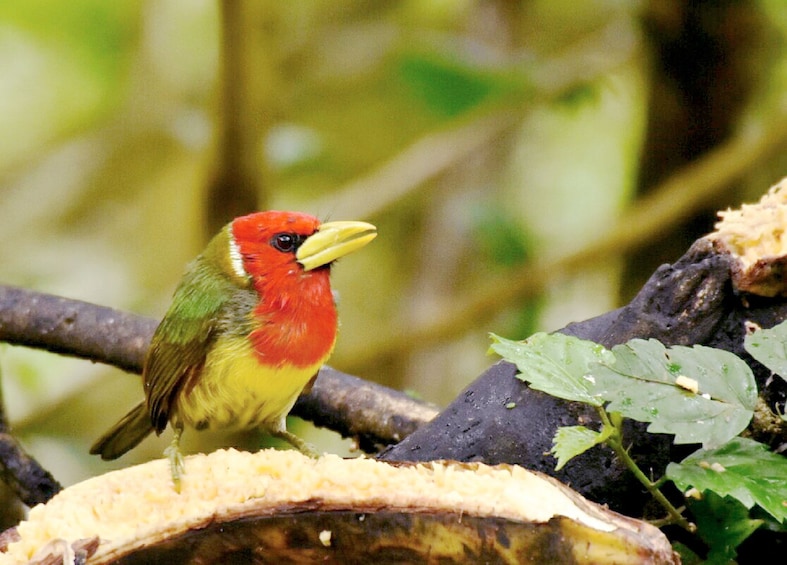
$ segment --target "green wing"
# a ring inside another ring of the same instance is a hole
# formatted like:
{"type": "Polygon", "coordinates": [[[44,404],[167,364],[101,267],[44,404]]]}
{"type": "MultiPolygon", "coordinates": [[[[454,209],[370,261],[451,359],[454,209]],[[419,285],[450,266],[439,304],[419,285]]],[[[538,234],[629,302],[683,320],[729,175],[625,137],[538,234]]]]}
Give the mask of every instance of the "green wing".
{"type": "Polygon", "coordinates": [[[228,316],[234,317],[239,314],[232,304],[238,302],[238,294],[247,295],[251,292],[238,287],[204,257],[200,256],[192,262],[175,292],[172,303],[153,336],[143,372],[148,409],[153,427],[158,434],[165,429],[170,419],[179,393],[185,388],[189,388],[189,382],[199,377],[208,351],[217,337],[217,329],[225,327],[228,316]]]}

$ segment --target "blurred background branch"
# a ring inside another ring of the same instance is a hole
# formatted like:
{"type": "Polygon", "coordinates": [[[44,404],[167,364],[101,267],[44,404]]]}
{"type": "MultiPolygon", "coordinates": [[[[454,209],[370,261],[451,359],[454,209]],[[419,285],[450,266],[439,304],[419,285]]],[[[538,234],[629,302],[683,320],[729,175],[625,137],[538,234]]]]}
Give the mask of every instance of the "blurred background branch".
{"type": "Polygon", "coordinates": [[[727,186],[749,170],[764,162],[787,143],[787,116],[781,116],[764,131],[739,133],[676,172],[645,196],[633,203],[621,218],[607,230],[563,253],[521,266],[510,272],[486,281],[462,298],[451,297],[439,310],[441,314],[419,326],[411,326],[406,333],[380,335],[356,350],[347,352],[343,365],[350,371],[376,366],[389,358],[408,354],[414,349],[426,347],[461,335],[467,328],[494,318],[502,309],[515,302],[530,299],[544,291],[554,273],[571,273],[617,254],[627,253],[679,225],[723,192],[727,186]]]}
{"type": "Polygon", "coordinates": [[[221,29],[220,56],[219,109],[216,113],[216,159],[215,170],[208,186],[207,200],[205,207],[207,233],[215,233],[232,218],[265,208],[270,189],[264,161],[259,158],[262,141],[273,123],[278,104],[278,74],[273,61],[273,46],[269,35],[256,32],[259,23],[266,15],[265,4],[251,0],[221,0],[219,4],[221,29]]]}

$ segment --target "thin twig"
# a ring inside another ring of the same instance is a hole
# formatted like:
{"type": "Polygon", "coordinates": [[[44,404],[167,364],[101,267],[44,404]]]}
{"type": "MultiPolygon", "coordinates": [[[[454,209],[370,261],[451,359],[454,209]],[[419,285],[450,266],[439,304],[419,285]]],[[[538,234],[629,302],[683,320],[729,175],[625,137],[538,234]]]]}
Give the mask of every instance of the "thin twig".
{"type": "Polygon", "coordinates": [[[673,523],[678,525],[691,533],[696,533],[696,525],[688,521],[676,507],[668,500],[655,483],[646,476],[629,454],[623,445],[620,427],[613,424],[604,408],[600,407],[597,411],[605,428],[613,431],[605,441],[608,446],[613,449],[619,458],[654,499],[664,507],[673,523]]]}
{"type": "Polygon", "coordinates": [[[360,177],[337,192],[309,204],[309,209],[352,218],[369,218],[382,212],[422,185],[499,137],[506,129],[518,123],[519,115],[510,111],[499,111],[421,138],[368,175],[360,177]]]}

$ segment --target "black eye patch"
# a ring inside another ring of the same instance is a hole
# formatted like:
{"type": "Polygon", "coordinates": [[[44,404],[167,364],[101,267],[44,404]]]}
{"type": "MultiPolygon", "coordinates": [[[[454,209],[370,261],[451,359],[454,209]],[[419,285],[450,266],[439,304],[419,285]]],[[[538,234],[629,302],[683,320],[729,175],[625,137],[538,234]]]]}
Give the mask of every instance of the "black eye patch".
{"type": "Polygon", "coordinates": [[[279,233],[271,237],[270,245],[279,251],[286,253],[295,252],[307,237],[305,236],[292,233],[279,233]]]}

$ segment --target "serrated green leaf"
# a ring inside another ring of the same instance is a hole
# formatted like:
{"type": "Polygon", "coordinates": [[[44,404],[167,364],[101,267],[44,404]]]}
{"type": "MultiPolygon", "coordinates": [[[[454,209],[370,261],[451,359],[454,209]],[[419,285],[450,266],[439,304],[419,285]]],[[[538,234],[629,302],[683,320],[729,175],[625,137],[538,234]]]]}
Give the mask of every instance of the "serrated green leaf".
{"type": "Polygon", "coordinates": [[[491,334],[492,341],[491,350],[510,362],[516,365],[520,372],[517,377],[529,383],[532,388],[566,400],[583,402],[595,406],[602,406],[602,400],[591,391],[595,384],[588,376],[591,365],[595,365],[602,360],[612,364],[612,354],[602,346],[589,341],[561,334],[536,333],[524,341],[513,341],[491,334]]]}
{"type": "Polygon", "coordinates": [[[787,320],[769,329],[761,329],[745,336],[744,341],[744,348],[752,357],[764,365],[774,373],[787,381],[787,320]]]}
{"type": "Polygon", "coordinates": [[[721,496],[730,496],[741,502],[749,510],[756,504],[780,522],[784,523],[787,518],[787,458],[769,451],[766,446],[750,439],[737,437],[719,448],[709,450],[701,449],[686,458],[680,463],[669,463],[665,475],[684,491],[692,486],[700,491],[711,490],[721,496]]]}
{"type": "Polygon", "coordinates": [[[558,460],[555,470],[559,470],[571,459],[604,441],[606,435],[587,428],[582,426],[568,426],[558,428],[553,440],[553,446],[550,451],[558,460]]]}
{"type": "Polygon", "coordinates": [[[762,524],[763,520],[749,518],[749,510],[735,498],[727,496],[723,497],[711,491],[705,491],[699,500],[689,499],[688,506],[694,517],[699,537],[708,544],[710,550],[705,564],[726,564],[732,562],[737,555],[736,548],[744,541],[762,524]]]}
{"type": "Polygon", "coordinates": [[[750,369],[740,358],[726,351],[701,346],[687,347],[677,346],[668,349],[658,341],[637,339],[613,348],[614,364],[603,363],[592,369],[590,374],[597,384],[590,392],[610,402],[605,409],[610,412],[619,412],[625,417],[649,423],[648,432],[675,434],[675,443],[702,443],[706,449],[719,446],[740,433],[751,420],[757,397],[756,385],[750,369]],[[694,383],[699,389],[695,392],[691,390],[694,383]]]}

